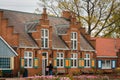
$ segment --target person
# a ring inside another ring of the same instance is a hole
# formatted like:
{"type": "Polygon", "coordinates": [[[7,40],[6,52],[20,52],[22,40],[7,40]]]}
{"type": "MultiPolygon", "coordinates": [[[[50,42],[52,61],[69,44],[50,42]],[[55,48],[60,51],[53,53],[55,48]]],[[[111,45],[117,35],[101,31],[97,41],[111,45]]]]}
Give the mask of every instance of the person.
{"type": "Polygon", "coordinates": [[[49,75],[49,66],[46,66],[46,75],[49,75]]]}
{"type": "Polygon", "coordinates": [[[28,77],[28,70],[25,68],[23,75],[23,77],[28,77]]]}
{"type": "Polygon", "coordinates": [[[52,72],[53,66],[50,62],[49,69],[49,74],[52,75],[52,72]]]}

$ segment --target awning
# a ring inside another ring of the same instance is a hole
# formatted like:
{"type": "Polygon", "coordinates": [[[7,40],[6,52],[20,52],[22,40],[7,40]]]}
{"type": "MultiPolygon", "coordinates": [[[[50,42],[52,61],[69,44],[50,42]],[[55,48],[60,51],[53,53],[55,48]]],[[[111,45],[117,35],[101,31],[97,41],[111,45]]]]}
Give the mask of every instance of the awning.
{"type": "Polygon", "coordinates": [[[0,36],[0,57],[14,57],[18,55],[8,43],[0,36]]]}

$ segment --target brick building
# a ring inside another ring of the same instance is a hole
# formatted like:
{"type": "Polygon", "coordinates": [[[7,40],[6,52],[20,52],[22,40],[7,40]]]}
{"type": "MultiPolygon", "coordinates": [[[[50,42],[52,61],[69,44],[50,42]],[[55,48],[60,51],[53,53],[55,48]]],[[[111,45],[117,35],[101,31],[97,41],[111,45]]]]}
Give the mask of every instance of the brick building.
{"type": "Polygon", "coordinates": [[[52,61],[52,63],[54,67],[54,71],[56,71],[60,73],[71,73],[75,71],[79,71],[83,70],[87,71],[93,68],[97,68],[95,63],[96,57],[96,52],[95,48],[96,44],[95,40],[90,38],[90,34],[89,36],[85,31],[85,29],[81,27],[81,23],[77,22],[75,16],[75,14],[68,11],[63,11],[62,17],[58,17],[50,16],[47,15],[46,8],[45,9],[44,7],[42,15],[37,14],[27,13],[14,11],[4,10],[0,10],[0,61],[0,69],[4,71],[5,70],[11,70],[16,77],[21,68],[27,68],[29,76],[34,75],[40,73],[45,74],[45,67],[49,65],[52,61]]]}
{"type": "Polygon", "coordinates": [[[109,72],[113,72],[111,71],[117,67],[120,67],[120,63],[118,62],[120,62],[119,58],[120,60],[120,55],[119,51],[120,47],[120,39],[105,38],[96,38],[96,49],[97,53],[96,51],[97,56],[96,54],[97,65],[98,67],[96,68],[104,70],[106,73],[106,71],[109,72]]]}

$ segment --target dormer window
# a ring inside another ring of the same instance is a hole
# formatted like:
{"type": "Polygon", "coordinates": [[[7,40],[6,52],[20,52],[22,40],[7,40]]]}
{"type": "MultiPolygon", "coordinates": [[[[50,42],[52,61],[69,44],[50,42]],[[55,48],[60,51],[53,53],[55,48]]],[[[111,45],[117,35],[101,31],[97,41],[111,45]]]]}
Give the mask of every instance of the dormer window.
{"type": "Polygon", "coordinates": [[[41,32],[41,47],[44,48],[48,48],[49,35],[49,30],[47,29],[42,29],[41,32]]]}
{"type": "Polygon", "coordinates": [[[73,50],[77,50],[77,32],[72,32],[71,35],[71,49],[73,50]]]}

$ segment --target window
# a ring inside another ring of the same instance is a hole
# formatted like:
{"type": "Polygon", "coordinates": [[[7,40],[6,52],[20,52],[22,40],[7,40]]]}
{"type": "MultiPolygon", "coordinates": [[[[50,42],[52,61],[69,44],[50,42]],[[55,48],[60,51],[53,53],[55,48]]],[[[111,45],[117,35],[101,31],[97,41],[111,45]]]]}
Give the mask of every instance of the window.
{"type": "Polygon", "coordinates": [[[0,58],[0,68],[5,69],[10,69],[10,58],[0,58]]]}
{"type": "Polygon", "coordinates": [[[76,32],[72,32],[71,35],[71,49],[76,50],[77,48],[77,33],[76,32]]]}
{"type": "Polygon", "coordinates": [[[64,54],[62,53],[57,53],[57,67],[61,67],[59,68],[64,67],[64,54]]]}
{"type": "Polygon", "coordinates": [[[77,67],[77,53],[72,53],[71,56],[71,67],[77,67]]]}
{"type": "Polygon", "coordinates": [[[102,69],[111,69],[111,61],[109,60],[102,60],[102,69]]]}
{"type": "Polygon", "coordinates": [[[85,54],[85,59],[84,57],[85,63],[85,67],[88,68],[90,67],[90,54],[85,54]]]}
{"type": "Polygon", "coordinates": [[[33,53],[28,51],[25,51],[24,56],[25,63],[24,66],[26,68],[32,68],[33,64],[33,53]]]}
{"type": "Polygon", "coordinates": [[[48,29],[42,29],[41,32],[41,47],[44,48],[48,48],[49,35],[48,29]]]}

